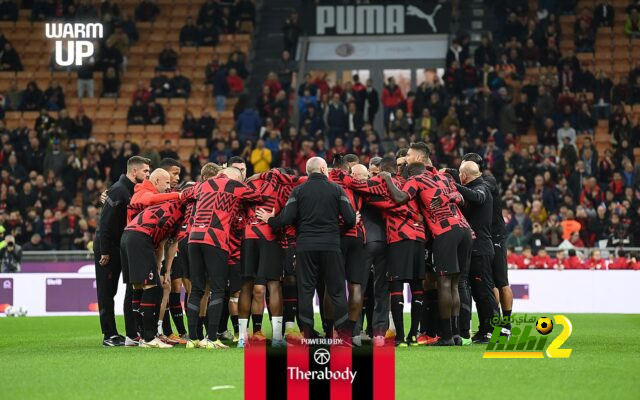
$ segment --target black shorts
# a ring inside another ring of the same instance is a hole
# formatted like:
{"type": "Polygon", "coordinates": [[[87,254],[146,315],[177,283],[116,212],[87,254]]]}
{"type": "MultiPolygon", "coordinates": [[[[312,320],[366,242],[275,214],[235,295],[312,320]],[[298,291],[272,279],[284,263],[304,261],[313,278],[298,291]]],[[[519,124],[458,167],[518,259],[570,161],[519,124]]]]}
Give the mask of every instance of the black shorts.
{"type": "Polygon", "coordinates": [[[185,237],[178,242],[178,251],[176,255],[172,264],[171,277],[171,281],[178,279],[185,278],[189,278],[188,269],[188,237],[185,237]]]}
{"type": "Polygon", "coordinates": [[[509,285],[508,274],[508,268],[506,254],[506,243],[503,239],[503,241],[499,243],[494,243],[494,250],[495,254],[492,263],[492,272],[493,280],[495,287],[500,288],[505,287],[509,285]]]}
{"type": "Polygon", "coordinates": [[[441,275],[450,275],[458,273],[462,270],[462,265],[468,264],[470,260],[470,255],[472,244],[471,230],[459,227],[455,225],[451,230],[435,237],[433,241],[433,252],[434,268],[435,272],[441,275]]]}
{"type": "Polygon", "coordinates": [[[283,248],[284,253],[283,264],[284,276],[295,276],[296,256],[296,247],[289,247],[284,249],[283,248]]]}
{"type": "Polygon", "coordinates": [[[233,293],[241,290],[242,282],[240,274],[240,263],[236,263],[229,265],[229,274],[228,279],[229,293],[233,293]]]}
{"type": "Polygon", "coordinates": [[[134,231],[124,231],[121,242],[121,251],[122,265],[123,269],[127,268],[129,272],[129,282],[135,284],[152,285],[154,284],[159,285],[160,281],[155,260],[155,251],[151,237],[143,233],[134,231]]]}
{"type": "Polygon", "coordinates": [[[424,246],[424,242],[406,239],[399,242],[389,244],[387,250],[387,257],[388,279],[392,281],[398,281],[396,280],[406,281],[418,279],[421,280],[425,278],[424,246]]]}
{"type": "Polygon", "coordinates": [[[341,249],[345,265],[345,273],[347,281],[354,284],[364,284],[368,277],[368,270],[366,264],[366,255],[362,238],[342,236],[341,239],[341,249]]]}
{"type": "Polygon", "coordinates": [[[277,240],[269,241],[262,239],[245,239],[242,244],[241,261],[241,277],[244,279],[251,279],[262,282],[269,281],[281,280],[283,273],[283,250],[277,240]]]}

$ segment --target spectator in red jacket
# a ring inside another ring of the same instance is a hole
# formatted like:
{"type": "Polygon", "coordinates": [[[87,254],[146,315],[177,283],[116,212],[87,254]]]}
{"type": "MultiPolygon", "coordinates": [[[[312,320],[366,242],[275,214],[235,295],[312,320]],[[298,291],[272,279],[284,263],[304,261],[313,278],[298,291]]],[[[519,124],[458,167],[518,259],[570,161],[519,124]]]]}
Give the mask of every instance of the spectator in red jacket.
{"type": "Polygon", "coordinates": [[[539,269],[549,269],[553,267],[553,261],[544,248],[541,248],[538,252],[538,254],[532,257],[532,267],[530,264],[530,268],[539,269]]]}
{"type": "Polygon", "coordinates": [[[523,264],[522,263],[522,256],[516,253],[513,248],[508,248],[507,251],[507,260],[508,268],[511,269],[520,269],[519,265],[523,264]]]}
{"type": "Polygon", "coordinates": [[[404,100],[404,97],[401,90],[399,86],[397,86],[394,77],[390,77],[388,80],[388,84],[384,88],[381,100],[382,100],[384,112],[384,119],[385,127],[388,127],[389,123],[390,116],[394,113],[397,108],[400,107],[404,100]]]}
{"type": "Polygon", "coordinates": [[[534,269],[535,267],[533,263],[533,258],[532,251],[530,246],[524,246],[521,257],[522,257],[519,264],[518,265],[518,269],[534,269]]]}
{"type": "Polygon", "coordinates": [[[138,100],[139,100],[145,105],[150,101],[151,97],[151,93],[149,89],[145,86],[143,81],[139,80],[137,84],[137,87],[132,96],[132,103],[135,103],[137,99],[138,100]]]}
{"type": "Polygon", "coordinates": [[[282,90],[282,86],[278,79],[278,75],[274,72],[270,72],[267,77],[266,81],[264,82],[263,86],[268,86],[270,90],[271,98],[275,98],[276,94],[280,92],[282,90]]]}
{"type": "Polygon", "coordinates": [[[630,269],[636,270],[640,270],[640,262],[637,261],[635,255],[631,254],[627,255],[624,251],[620,250],[617,257],[609,264],[609,269],[614,270],[626,270],[624,269],[632,270],[630,269]]]}
{"type": "Polygon", "coordinates": [[[236,68],[231,68],[228,75],[226,79],[230,90],[230,95],[237,96],[244,91],[244,82],[242,78],[237,74],[236,68]]]}
{"type": "Polygon", "coordinates": [[[304,140],[302,143],[300,151],[299,151],[295,161],[295,165],[300,174],[305,175],[306,173],[306,164],[309,159],[316,156],[316,154],[312,148],[313,143],[309,140],[304,140]]]}
{"type": "Polygon", "coordinates": [[[565,269],[584,269],[584,264],[574,249],[570,249],[568,252],[569,256],[565,263],[564,262],[565,269]]]}
{"type": "Polygon", "coordinates": [[[556,254],[556,258],[552,259],[552,265],[553,269],[557,270],[561,270],[565,269],[565,264],[567,260],[566,253],[563,251],[558,251],[556,254]]]}
{"type": "Polygon", "coordinates": [[[585,267],[592,270],[595,269],[599,270],[603,270],[607,269],[607,261],[603,260],[601,255],[601,251],[597,249],[593,249],[591,253],[591,257],[585,263],[585,267]]]}

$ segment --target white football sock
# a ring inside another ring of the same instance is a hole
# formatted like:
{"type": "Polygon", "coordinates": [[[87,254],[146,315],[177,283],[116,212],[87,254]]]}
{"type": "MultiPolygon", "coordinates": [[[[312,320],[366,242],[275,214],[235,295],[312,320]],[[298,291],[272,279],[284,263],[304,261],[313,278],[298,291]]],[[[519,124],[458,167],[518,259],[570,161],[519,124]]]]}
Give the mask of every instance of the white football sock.
{"type": "Polygon", "coordinates": [[[285,322],[285,330],[292,329],[296,328],[295,327],[295,323],[292,321],[289,321],[285,322]]]}
{"type": "Polygon", "coordinates": [[[283,317],[281,316],[273,316],[272,319],[272,339],[275,340],[282,340],[282,329],[283,317]]]}
{"type": "Polygon", "coordinates": [[[242,338],[247,339],[247,334],[248,318],[246,319],[239,318],[238,320],[239,324],[239,337],[242,338]]]}
{"type": "Polygon", "coordinates": [[[158,331],[157,329],[158,335],[163,335],[163,327],[162,329],[163,320],[159,320],[158,323],[158,331]]]}

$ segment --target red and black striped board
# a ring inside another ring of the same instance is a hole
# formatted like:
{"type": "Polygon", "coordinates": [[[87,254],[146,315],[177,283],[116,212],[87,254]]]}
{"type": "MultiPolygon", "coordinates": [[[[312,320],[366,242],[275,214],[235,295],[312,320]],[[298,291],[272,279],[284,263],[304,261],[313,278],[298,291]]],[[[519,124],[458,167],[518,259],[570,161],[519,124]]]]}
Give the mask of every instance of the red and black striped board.
{"type": "Polygon", "coordinates": [[[361,400],[389,400],[395,398],[395,348],[392,340],[380,347],[368,345],[353,348],[339,345],[314,345],[300,344],[290,345],[285,348],[272,348],[265,341],[248,343],[244,351],[245,372],[244,381],[245,399],[250,400],[361,400]]]}

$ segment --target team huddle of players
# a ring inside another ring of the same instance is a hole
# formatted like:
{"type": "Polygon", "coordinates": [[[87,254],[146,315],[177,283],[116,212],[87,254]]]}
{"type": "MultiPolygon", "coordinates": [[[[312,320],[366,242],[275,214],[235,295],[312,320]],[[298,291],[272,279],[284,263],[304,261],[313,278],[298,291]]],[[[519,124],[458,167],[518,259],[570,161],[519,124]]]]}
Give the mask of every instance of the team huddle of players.
{"type": "MultiPolygon", "coordinates": [[[[121,240],[121,255],[124,280],[133,287],[132,304],[138,338],[126,337],[125,345],[164,348],[181,343],[188,348],[226,348],[230,341],[243,348],[247,340],[267,340],[263,333],[262,320],[266,301],[272,328],[271,346],[278,347],[301,338],[296,326],[297,306],[295,225],[274,230],[267,221],[284,208],[294,187],[306,183],[307,176],[296,176],[292,170],[278,168],[247,178],[243,159],[234,156],[225,167],[210,163],[202,167],[200,181],[178,184],[182,165],[176,160],[165,160],[144,182],[137,184],[128,208],[126,228],[121,240]],[[184,327],[181,291],[183,286],[187,295],[185,303],[188,327],[184,327]],[[234,332],[226,331],[230,317],[234,332]],[[172,332],[171,318],[178,333],[172,332]],[[248,329],[249,319],[252,324],[252,335],[248,329]]],[[[462,345],[471,343],[471,297],[467,279],[475,234],[462,211],[466,201],[458,190],[453,176],[431,166],[428,148],[424,143],[415,143],[394,157],[374,158],[367,169],[355,156],[335,157],[328,179],[343,188],[352,207],[358,216],[355,227],[341,230],[341,248],[348,290],[349,320],[357,321],[348,342],[359,346],[364,338],[380,345],[394,337],[396,346],[420,345],[462,345]],[[411,295],[411,326],[405,336],[403,317],[405,283],[409,284],[411,295]]],[[[323,281],[317,285],[323,329],[328,337],[334,334],[331,303],[326,301],[323,281]]],[[[479,173],[481,161],[465,161],[466,175],[479,173]]],[[[473,340],[482,343],[488,340],[484,331],[473,340]]],[[[506,257],[499,264],[506,278],[506,257]]],[[[502,303],[505,316],[512,311],[502,303]]]]}

